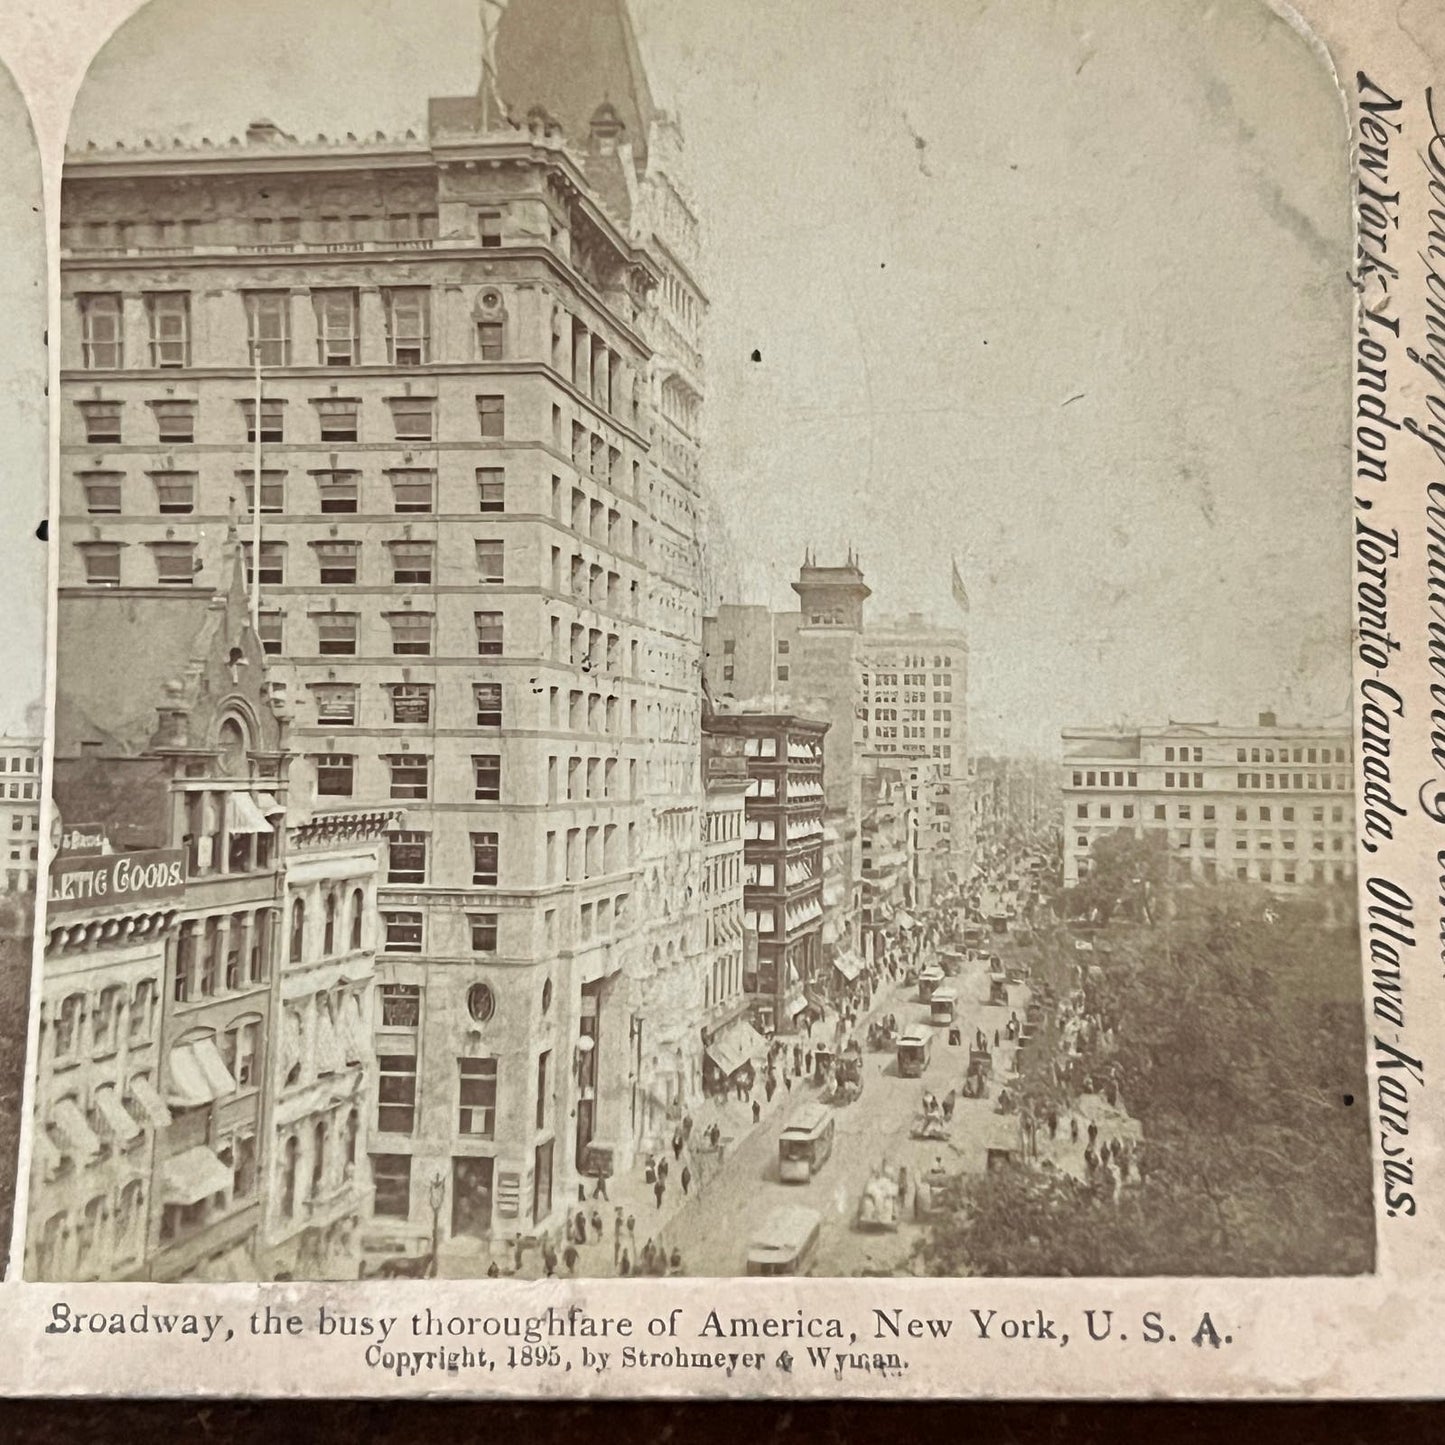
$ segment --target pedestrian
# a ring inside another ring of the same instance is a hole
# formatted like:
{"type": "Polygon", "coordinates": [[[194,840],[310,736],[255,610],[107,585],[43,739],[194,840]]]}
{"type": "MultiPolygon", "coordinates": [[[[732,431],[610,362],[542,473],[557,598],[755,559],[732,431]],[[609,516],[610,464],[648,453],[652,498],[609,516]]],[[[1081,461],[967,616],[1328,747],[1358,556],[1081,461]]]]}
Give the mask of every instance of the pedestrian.
{"type": "Polygon", "coordinates": [[[587,1243],[587,1220],[585,1212],[580,1209],[576,1212],[573,1222],[573,1238],[576,1243],[583,1244],[587,1243]]]}
{"type": "Polygon", "coordinates": [[[1087,1128],[1087,1134],[1088,1142],[1091,1146],[1095,1144],[1098,1136],[1098,1127],[1096,1123],[1090,1122],[1087,1128]]]}
{"type": "Polygon", "coordinates": [[[550,1242],[544,1244],[543,1258],[546,1277],[551,1277],[555,1275],[558,1257],[550,1242]]]}
{"type": "Polygon", "coordinates": [[[500,1277],[500,1270],[495,1258],[489,1264],[487,1273],[488,1277],[494,1279],[500,1277]]]}
{"type": "Polygon", "coordinates": [[[801,1044],[795,1043],[793,1049],[793,1069],[794,1073],[802,1074],[803,1069],[803,1050],[801,1044]]]}
{"type": "Polygon", "coordinates": [[[785,1072],[783,1076],[784,1085],[787,1092],[791,1093],[792,1083],[790,1074],[785,1072]]]}
{"type": "Polygon", "coordinates": [[[680,1126],[674,1130],[672,1141],[672,1146],[674,1159],[680,1159],[681,1154],[684,1143],[684,1137],[680,1126]]]}
{"type": "Polygon", "coordinates": [[[670,1273],[674,1275],[681,1275],[683,1272],[683,1260],[679,1249],[675,1245],[669,1258],[670,1273]]]}
{"type": "Polygon", "coordinates": [[[622,1248],[623,1210],[622,1206],[618,1205],[615,1212],[614,1225],[614,1267],[618,1262],[622,1248]]]}
{"type": "Polygon", "coordinates": [[[578,1259],[578,1252],[574,1244],[569,1243],[562,1254],[563,1262],[569,1275],[575,1276],[578,1259]]]}
{"type": "Polygon", "coordinates": [[[760,1121],[761,1113],[761,1106],[757,1100],[752,1100],[752,1115],[754,1126],[760,1121]]]}
{"type": "Polygon", "coordinates": [[[629,1212],[626,1221],[626,1228],[629,1242],[634,1252],[636,1248],[635,1235],[636,1222],[633,1214],[629,1212]]]}
{"type": "Polygon", "coordinates": [[[690,1113],[685,1113],[683,1120],[683,1136],[685,1142],[689,1142],[694,1128],[694,1121],[690,1113]]]}
{"type": "Polygon", "coordinates": [[[592,1236],[592,1242],[600,1242],[603,1234],[603,1221],[600,1211],[594,1207],[591,1212],[590,1221],[592,1236]]]}
{"type": "Polygon", "coordinates": [[[578,1202],[581,1203],[585,1202],[586,1197],[585,1184],[579,1181],[578,1186],[578,1202]]]}
{"type": "Polygon", "coordinates": [[[607,1187],[607,1171],[604,1165],[599,1163],[592,1195],[594,1200],[599,1198],[605,1200],[609,1199],[607,1187]]]}
{"type": "Polygon", "coordinates": [[[653,1154],[650,1152],[646,1155],[644,1174],[645,1182],[650,1185],[656,1181],[657,1175],[657,1163],[653,1154]]]}
{"type": "Polygon", "coordinates": [[[661,1209],[665,1191],[665,1185],[661,1178],[655,1180],[653,1188],[657,1210],[661,1209]]]}
{"type": "Polygon", "coordinates": [[[1071,1114],[1070,1121],[1070,1135],[1072,1143],[1077,1144],[1079,1137],[1079,1128],[1077,1116],[1071,1114]]]}
{"type": "Polygon", "coordinates": [[[690,1168],[684,1163],[680,1175],[680,1182],[685,1197],[688,1194],[692,1177],[690,1168]]]}
{"type": "Polygon", "coordinates": [[[955,1110],[957,1095],[956,1089],[950,1088],[943,1101],[942,1109],[945,1122],[951,1122],[955,1110]]]}
{"type": "Polygon", "coordinates": [[[618,1269],[619,1275],[625,1277],[630,1276],[632,1272],[630,1260],[628,1253],[625,1249],[621,1254],[618,1269]]]}
{"type": "Polygon", "coordinates": [[[767,1076],[765,1083],[765,1094],[768,1103],[771,1103],[773,1097],[776,1091],[776,1081],[774,1075],[770,1073],[767,1076]]]}
{"type": "Polygon", "coordinates": [[[1000,1046],[1000,1034],[997,1028],[994,1032],[994,1047],[997,1048],[1000,1046]]]}
{"type": "Polygon", "coordinates": [[[807,1075],[811,1076],[813,1069],[813,1052],[810,1047],[806,1052],[804,1058],[805,1071],[807,1075]]]}
{"type": "Polygon", "coordinates": [[[514,1273],[520,1273],[523,1265],[523,1247],[521,1237],[519,1233],[514,1242],[513,1256],[514,1266],[514,1273]]]}
{"type": "Polygon", "coordinates": [[[657,1172],[657,1181],[665,1185],[670,1169],[670,1165],[665,1157],[658,1161],[657,1172]]]}

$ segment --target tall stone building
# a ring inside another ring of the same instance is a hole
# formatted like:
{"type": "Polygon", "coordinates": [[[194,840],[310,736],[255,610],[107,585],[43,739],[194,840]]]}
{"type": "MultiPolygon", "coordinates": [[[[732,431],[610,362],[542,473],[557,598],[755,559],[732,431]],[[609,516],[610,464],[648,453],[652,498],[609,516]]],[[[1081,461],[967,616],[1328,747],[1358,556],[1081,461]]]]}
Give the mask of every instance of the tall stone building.
{"type": "Polygon", "coordinates": [[[652,99],[623,0],[512,0],[495,28],[476,95],[431,100],[424,129],[401,137],[299,139],[267,121],[220,145],[142,145],[72,154],[63,181],[61,588],[111,591],[119,628],[127,597],[216,585],[220,538],[232,518],[249,538],[264,643],[293,715],[295,805],[404,805],[379,903],[378,1103],[367,1137],[390,1238],[441,1234],[442,1248],[471,1253],[555,1219],[597,1143],[624,1160],[643,1140],[639,1092],[679,1105],[674,1059],[647,1047],[672,975],[702,969],[702,788],[700,776],[699,415],[702,399],[696,217],[679,184],[680,136],[652,99]]]}
{"type": "Polygon", "coordinates": [[[40,868],[39,825],[43,739],[2,737],[0,741],[0,839],[5,850],[3,868],[3,893],[22,895],[34,893],[40,868]]]}

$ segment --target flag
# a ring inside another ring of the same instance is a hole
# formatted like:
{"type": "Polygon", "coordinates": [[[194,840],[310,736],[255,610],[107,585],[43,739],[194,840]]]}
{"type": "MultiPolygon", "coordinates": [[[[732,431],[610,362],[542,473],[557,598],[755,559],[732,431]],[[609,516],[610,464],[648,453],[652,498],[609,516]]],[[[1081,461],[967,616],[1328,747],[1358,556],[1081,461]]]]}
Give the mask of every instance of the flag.
{"type": "Polygon", "coordinates": [[[496,59],[497,28],[507,7],[507,0],[481,0],[482,70],[479,93],[482,109],[483,128],[487,129],[493,119],[503,114],[503,107],[498,93],[496,59]]]}
{"type": "Polygon", "coordinates": [[[952,575],[951,582],[953,599],[965,613],[970,611],[970,600],[961,574],[956,559],[952,563],[952,575]]]}

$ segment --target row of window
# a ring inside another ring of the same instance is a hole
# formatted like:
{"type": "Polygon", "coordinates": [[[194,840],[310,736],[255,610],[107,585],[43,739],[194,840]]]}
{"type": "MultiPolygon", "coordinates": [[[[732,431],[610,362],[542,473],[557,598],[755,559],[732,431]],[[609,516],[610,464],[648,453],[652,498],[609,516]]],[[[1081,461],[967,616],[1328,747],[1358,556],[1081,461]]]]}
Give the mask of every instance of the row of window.
{"type": "Polygon", "coordinates": [[[168,967],[173,979],[173,1000],[180,1005],[247,990],[267,981],[271,970],[273,910],[261,910],[183,920],[167,943],[168,967]]]}
{"type": "Polygon", "coordinates": [[[149,1043],[154,1035],[158,986],[155,980],[143,977],[131,988],[121,984],[103,986],[93,1000],[84,992],[74,992],[62,1000],[49,1020],[52,1062],[57,1066],[77,1062],[84,1058],[104,1057],[117,1051],[124,1041],[134,1048],[149,1043]]]}
{"type": "MultiPolygon", "coordinates": [[[[1354,873],[1351,865],[1341,862],[1331,863],[1313,862],[1307,872],[1294,863],[1286,863],[1277,868],[1271,860],[1258,860],[1234,865],[1233,877],[1240,882],[1255,881],[1270,884],[1295,885],[1306,881],[1315,885],[1346,882],[1354,873]]],[[[1208,882],[1217,881],[1221,875],[1219,863],[1213,859],[1176,860],[1176,871],[1179,877],[1197,876],[1208,882]]]]}
{"type": "MultiPolygon", "coordinates": [[[[384,398],[390,414],[392,437],[370,439],[417,443],[437,441],[437,398],[432,395],[403,395],[384,398]]],[[[146,402],[154,424],[154,435],[143,440],[168,447],[198,442],[199,401],[169,397],[146,402]]],[[[361,399],[327,397],[312,399],[319,428],[313,440],[325,443],[356,443],[361,441],[361,399]]],[[[87,398],[75,402],[82,415],[88,445],[111,446],[124,444],[123,402],[87,398]]],[[[506,398],[500,394],[477,394],[475,398],[480,438],[494,441],[506,436],[506,398]]],[[[282,403],[262,401],[260,441],[281,441],[284,431],[277,421],[282,403]]],[[[255,402],[239,402],[248,441],[255,441],[255,402]]]]}
{"type": "MultiPolygon", "coordinates": [[[[461,1057],[457,1059],[457,1135],[482,1140],[495,1140],[498,1109],[499,1061],[496,1057],[461,1057]]],[[[417,1054],[390,1052],[379,1056],[377,1132],[406,1135],[414,1132],[417,1115],[417,1054]]],[[[552,1079],[550,1049],[539,1053],[535,1072],[534,1121],[538,1130],[546,1126],[552,1079]]],[[[379,1182],[374,1209],[378,1215],[409,1214],[409,1186],[404,1207],[401,1192],[379,1182]]],[[[488,1003],[492,997],[485,985],[478,986],[488,1003]]]]}
{"type": "MultiPolygon", "coordinates": [[[[1241,773],[1236,774],[1235,786],[1239,789],[1290,790],[1296,791],[1317,790],[1347,791],[1351,786],[1348,774],[1313,773],[1241,773]]],[[[1139,772],[1132,770],[1072,770],[1072,787],[1138,787],[1139,772]]],[[[1202,790],[1206,786],[1204,773],[1164,771],[1163,787],[1202,790]]],[[[1210,785],[1211,790],[1219,790],[1218,780],[1210,785]]]]}
{"type": "MultiPolygon", "coordinates": [[[[260,510],[264,516],[294,511],[328,515],[351,515],[361,513],[363,473],[358,469],[322,468],[308,473],[315,487],[315,505],[298,507],[294,491],[289,498],[290,478],[288,471],[262,468],[260,510]]],[[[432,468],[390,467],[384,473],[390,488],[389,504],[382,510],[391,514],[432,514],[436,511],[437,473],[432,468]]],[[[160,515],[192,515],[198,510],[200,490],[199,472],[169,469],[150,471],[146,475],[155,495],[155,510],[160,515]]],[[[127,473],[114,469],[96,468],[77,472],[88,516],[125,515],[127,473]]],[[[477,512],[497,514],[505,512],[506,483],[504,467],[482,467],[475,469],[477,512]]],[[[236,469],[236,476],[244,490],[246,511],[249,515],[256,507],[253,469],[236,469]]],[[[143,510],[132,506],[131,513],[143,510]]]]}
{"type": "MultiPolygon", "coordinates": [[[[387,364],[398,367],[421,366],[432,360],[431,291],[423,287],[385,287],[380,290],[383,308],[387,364]]],[[[359,292],[353,288],[317,288],[310,293],[315,318],[316,364],[327,367],[360,366],[362,334],[359,292]]],[[[142,295],[148,331],[146,366],[159,369],[191,367],[193,331],[190,292],[156,291],[142,295]]],[[[93,370],[119,370],[127,364],[123,296],[117,292],[90,292],[77,295],[83,367],[93,370]]],[[[292,296],[288,290],[242,292],[247,322],[249,360],[264,367],[285,367],[293,365],[292,296]]],[[[476,321],[478,354],[481,360],[502,360],[504,355],[505,327],[502,319],[476,321]]]]}
{"type": "MultiPolygon", "coordinates": [[[[393,725],[427,725],[432,721],[435,686],[428,683],[394,683],[382,685],[389,707],[385,721],[393,725]]],[[[317,724],[328,727],[351,727],[362,721],[358,702],[362,691],[358,684],[326,683],[311,685],[317,724]]],[[[472,684],[474,726],[481,728],[501,728],[503,721],[503,687],[502,683],[486,682],[472,684]]]]}
{"type": "MultiPolygon", "coordinates": [[[[1278,807],[1278,820],[1273,805],[1260,805],[1254,810],[1259,822],[1281,821],[1291,823],[1297,820],[1297,808],[1291,804],[1278,807]]],[[[1168,808],[1173,807],[1173,817],[1179,821],[1192,821],[1194,805],[1187,803],[1169,804],[1153,804],[1152,818],[1163,822],[1170,816],[1168,808]]],[[[1098,818],[1104,821],[1112,818],[1114,805],[1109,803],[1092,804],[1084,802],[1075,804],[1075,818],[1080,819],[1098,818]]],[[[1344,805],[1333,805],[1328,812],[1328,821],[1337,825],[1348,824],[1344,805]]],[[[1219,810],[1218,804],[1202,804],[1199,815],[1206,822],[1216,820],[1219,810]]],[[[1311,809],[1310,817],[1313,824],[1322,825],[1327,821],[1326,806],[1316,806],[1311,809]]],[[[1135,803],[1119,804],[1119,816],[1127,821],[1136,817],[1135,803]]],[[[1234,821],[1242,823],[1250,821],[1250,809],[1242,804],[1234,808],[1234,821]]]]}
{"type": "MultiPolygon", "coordinates": [[[[1219,837],[1214,829],[1206,829],[1195,833],[1186,830],[1171,833],[1169,838],[1170,845],[1180,849],[1198,848],[1206,852],[1216,852],[1219,837]]],[[[1236,836],[1233,844],[1235,852],[1275,852],[1276,836],[1236,836]]],[[[1330,838],[1328,851],[1325,838],[1316,835],[1311,841],[1311,851],[1315,853],[1342,853],[1346,851],[1346,837],[1338,834],[1330,838]]],[[[1276,835],[1280,851],[1290,853],[1297,851],[1297,836],[1293,833],[1283,833],[1276,835]]],[[[1076,847],[1082,850],[1089,846],[1089,835],[1077,834],[1076,847]]]]}
{"type": "MultiPolygon", "coordinates": [[[[429,755],[409,752],[383,757],[390,771],[390,798],[400,800],[423,800],[430,797],[432,760],[429,755]]],[[[356,754],[336,754],[314,755],[317,795],[323,797],[352,797],[355,790],[356,754]]],[[[498,753],[472,756],[474,801],[501,802],[502,786],[501,757],[498,753]]]]}

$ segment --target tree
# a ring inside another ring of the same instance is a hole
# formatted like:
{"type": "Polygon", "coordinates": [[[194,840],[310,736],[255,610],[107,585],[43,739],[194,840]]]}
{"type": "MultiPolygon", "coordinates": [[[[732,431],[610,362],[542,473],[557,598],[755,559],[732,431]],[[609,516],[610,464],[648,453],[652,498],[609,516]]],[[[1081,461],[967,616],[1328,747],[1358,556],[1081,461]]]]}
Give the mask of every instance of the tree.
{"type": "MultiPolygon", "coordinates": [[[[1071,1274],[1354,1273],[1372,1267],[1374,1241],[1367,1111],[1343,1102],[1365,1097],[1365,1046],[1356,933],[1329,923],[1324,910],[1277,901],[1257,887],[1233,884],[1180,890],[1156,899],[1159,925],[1119,924],[1109,932],[1110,952],[1093,954],[1084,981],[1087,1009],[1103,1023],[1076,1061],[1079,1073],[1111,1074],[1144,1135],[1144,1179],[1110,1202],[1079,1180],[1025,1168],[963,1185],[958,1207],[933,1230],[924,1250],[925,1264],[937,1272],[1071,1274]]],[[[1019,1091],[1026,1098],[1052,1086],[1054,1059],[1039,1050],[1019,1091]]],[[[1043,956],[1062,968],[1065,955],[1057,946],[1043,956]]]]}
{"type": "Polygon", "coordinates": [[[1065,900],[1071,917],[1094,917],[1100,924],[1107,924],[1118,914],[1153,923],[1170,875],[1167,840],[1161,832],[1148,830],[1139,835],[1123,829],[1096,837],[1090,849],[1087,868],[1074,889],[1069,890],[1065,900]]]}

